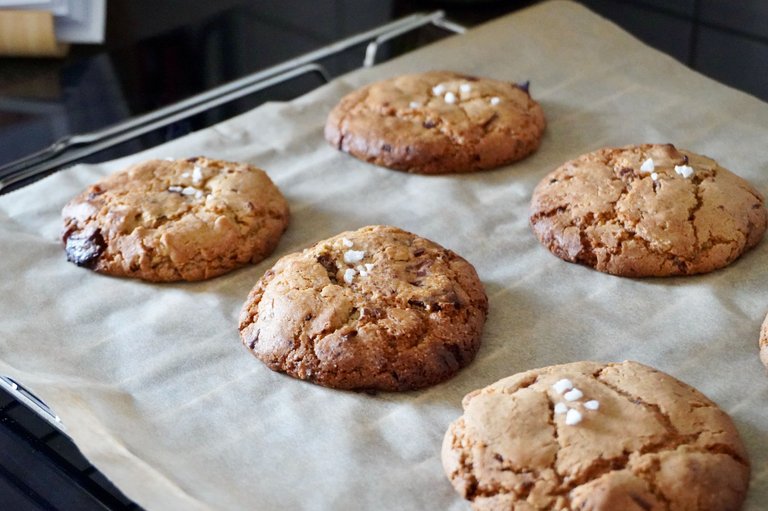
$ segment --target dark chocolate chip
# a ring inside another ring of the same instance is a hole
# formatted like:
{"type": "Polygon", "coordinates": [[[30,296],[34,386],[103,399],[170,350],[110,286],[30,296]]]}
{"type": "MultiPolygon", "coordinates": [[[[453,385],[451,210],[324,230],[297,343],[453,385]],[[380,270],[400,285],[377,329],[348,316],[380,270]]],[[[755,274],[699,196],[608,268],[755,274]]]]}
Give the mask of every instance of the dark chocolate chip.
{"type": "Polygon", "coordinates": [[[88,233],[80,231],[76,231],[68,235],[65,240],[65,249],[68,261],[72,262],[79,266],[92,268],[106,248],[106,243],[98,228],[94,232],[88,233]]]}
{"type": "Polygon", "coordinates": [[[257,330],[256,333],[255,337],[253,339],[249,344],[249,348],[252,350],[254,349],[256,344],[259,342],[260,330],[257,330]]]}
{"type": "Polygon", "coordinates": [[[361,317],[371,317],[376,319],[380,319],[384,317],[384,312],[382,309],[374,307],[363,307],[361,311],[361,317]]]}
{"type": "Polygon", "coordinates": [[[428,270],[432,265],[434,261],[430,259],[425,259],[427,260],[422,261],[419,265],[414,268],[417,276],[422,277],[426,276],[428,270]]]}
{"type": "Polygon", "coordinates": [[[433,128],[437,125],[436,124],[433,120],[429,119],[423,123],[423,127],[429,129],[433,128]]]}
{"type": "Polygon", "coordinates": [[[317,257],[317,262],[323,266],[327,272],[329,277],[332,282],[337,282],[337,277],[338,267],[334,259],[327,254],[324,254],[317,257]]]}
{"type": "Polygon", "coordinates": [[[633,177],[637,177],[634,171],[635,170],[630,167],[624,167],[619,171],[619,175],[622,177],[629,175],[633,177]]]}
{"type": "Polygon", "coordinates": [[[453,363],[447,364],[453,369],[457,369],[464,364],[464,354],[462,349],[458,345],[454,344],[448,344],[445,349],[451,354],[453,359],[453,363]]]}
{"type": "Polygon", "coordinates": [[[529,89],[530,91],[530,80],[526,80],[528,81],[513,84],[518,88],[523,91],[527,94],[530,94],[529,89]]]}
{"type": "Polygon", "coordinates": [[[424,302],[418,300],[410,299],[409,298],[408,303],[408,304],[414,307],[422,309],[426,309],[426,306],[424,302]]]}
{"type": "Polygon", "coordinates": [[[385,152],[391,152],[392,150],[392,149],[391,145],[387,144],[383,144],[382,146],[382,150],[385,152]]]}

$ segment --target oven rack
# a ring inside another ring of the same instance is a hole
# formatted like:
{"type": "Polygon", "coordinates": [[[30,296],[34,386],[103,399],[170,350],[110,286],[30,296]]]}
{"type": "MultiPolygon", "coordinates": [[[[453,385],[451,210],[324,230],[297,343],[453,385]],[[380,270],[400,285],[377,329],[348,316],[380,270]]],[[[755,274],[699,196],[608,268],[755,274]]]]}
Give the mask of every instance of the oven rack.
{"type": "Polygon", "coordinates": [[[375,65],[380,47],[387,42],[415,30],[431,25],[451,33],[460,34],[466,31],[465,27],[446,18],[444,11],[439,10],[430,13],[414,14],[333,43],[329,45],[201,93],[167,106],[96,131],[63,137],[46,148],[0,167],[0,193],[12,185],[74,163],[88,156],[179,121],[249,95],[285,83],[305,74],[315,74],[326,84],[331,78],[330,74],[320,61],[361,45],[366,44],[362,67],[370,67],[375,65]]]}

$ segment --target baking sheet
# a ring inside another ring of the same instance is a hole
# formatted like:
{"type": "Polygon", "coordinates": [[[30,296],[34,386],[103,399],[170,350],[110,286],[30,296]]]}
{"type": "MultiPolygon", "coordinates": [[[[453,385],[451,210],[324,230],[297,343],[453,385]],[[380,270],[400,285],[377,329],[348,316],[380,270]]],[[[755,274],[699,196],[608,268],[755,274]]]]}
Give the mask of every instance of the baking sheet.
{"type": "Polygon", "coordinates": [[[730,267],[708,275],[685,278],[633,280],[609,276],[556,259],[537,243],[526,221],[531,190],[544,175],[565,160],[602,146],[666,141],[712,157],[755,184],[764,194],[768,189],[768,105],[694,73],[573,2],[552,1],[512,15],[375,68],[352,73],[293,102],[268,104],[213,128],[113,163],[77,166],[0,198],[0,241],[3,275],[0,281],[0,371],[32,389],[53,407],[84,454],[129,496],[147,509],[467,509],[443,475],[438,452],[445,427],[460,414],[463,394],[517,372],[541,366],[585,359],[612,361],[631,359],[652,365],[696,386],[732,415],[752,457],[753,475],[746,510],[759,510],[768,499],[768,378],[758,359],[757,336],[768,306],[764,274],[768,259],[765,241],[730,267]],[[268,370],[239,343],[236,318],[251,286],[278,257],[336,233],[374,223],[393,224],[426,236],[460,253],[475,265],[490,297],[490,313],[477,360],[451,381],[419,392],[371,395],[336,391],[301,382],[268,370]],[[267,170],[291,204],[292,222],[274,255],[262,263],[207,282],[158,285],[97,275],[66,262],[60,242],[60,210],[67,200],[102,175],[144,158],[200,155],[252,162],[267,170]],[[343,94],[373,80],[436,67],[515,81],[531,80],[533,96],[541,102],[550,124],[539,152],[521,163],[475,175],[426,177],[379,169],[337,152],[322,140],[323,117],[343,94]]]}

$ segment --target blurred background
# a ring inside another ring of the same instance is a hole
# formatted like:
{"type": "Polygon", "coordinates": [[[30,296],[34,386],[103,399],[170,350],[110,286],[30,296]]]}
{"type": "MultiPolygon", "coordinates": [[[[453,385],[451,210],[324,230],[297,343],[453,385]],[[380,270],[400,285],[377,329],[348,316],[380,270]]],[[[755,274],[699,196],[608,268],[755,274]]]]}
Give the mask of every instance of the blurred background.
{"type": "MultiPolygon", "coordinates": [[[[470,27],[537,2],[514,0],[481,1],[351,0],[216,0],[110,0],[107,5],[103,44],[72,45],[64,58],[0,58],[0,166],[46,146],[64,135],[91,131],[154,109],[413,12],[444,9],[450,18],[470,27]]],[[[639,38],[693,68],[718,80],[768,101],[768,1],[759,0],[579,0],[583,4],[625,28],[639,38]]],[[[158,135],[154,143],[218,121],[263,101],[263,95],[223,108],[158,135]]],[[[360,65],[357,54],[326,63],[334,76],[360,65]]],[[[319,82],[305,79],[305,83],[280,89],[274,99],[285,99],[317,86],[319,82]]],[[[405,39],[386,51],[406,51],[408,45],[424,42],[405,39]]]]}

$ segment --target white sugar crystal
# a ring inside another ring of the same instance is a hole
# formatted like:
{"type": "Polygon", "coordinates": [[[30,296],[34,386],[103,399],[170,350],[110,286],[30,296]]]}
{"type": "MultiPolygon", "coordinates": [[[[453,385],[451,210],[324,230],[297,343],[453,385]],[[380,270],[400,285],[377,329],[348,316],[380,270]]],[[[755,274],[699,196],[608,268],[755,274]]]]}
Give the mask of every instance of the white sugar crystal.
{"type": "Polygon", "coordinates": [[[203,178],[202,170],[200,166],[195,165],[192,173],[192,177],[193,183],[197,184],[201,182],[203,178]]]}
{"type": "Polygon", "coordinates": [[[174,161],[174,158],[172,157],[165,157],[164,160],[167,161],[174,161]]]}
{"type": "Polygon", "coordinates": [[[573,389],[567,392],[563,395],[564,399],[568,401],[574,401],[579,399],[583,397],[583,392],[576,388],[573,388],[573,389]]]}
{"type": "Polygon", "coordinates": [[[554,413],[557,414],[562,414],[567,412],[568,408],[566,404],[561,402],[558,402],[554,407],[554,413]]]}
{"type": "Polygon", "coordinates": [[[346,269],[343,277],[344,281],[348,284],[351,284],[357,272],[353,269],[351,268],[347,268],[349,269],[346,269]]]}
{"type": "Polygon", "coordinates": [[[181,174],[181,177],[184,178],[188,178],[190,177],[190,173],[189,172],[185,172],[181,174]]]}
{"type": "Polygon", "coordinates": [[[353,242],[350,240],[346,238],[342,238],[342,244],[346,247],[351,247],[353,246],[353,242]]]}
{"type": "Polygon", "coordinates": [[[461,93],[465,93],[466,94],[470,92],[471,90],[471,85],[467,83],[465,83],[460,85],[459,89],[461,93]]]}
{"type": "Polygon", "coordinates": [[[415,109],[415,108],[419,108],[421,105],[419,102],[415,101],[411,101],[409,105],[409,107],[415,109]]]}
{"type": "Polygon", "coordinates": [[[432,93],[437,96],[442,95],[445,91],[445,85],[441,84],[437,84],[439,85],[434,86],[432,90],[432,93]]]}
{"type": "Polygon", "coordinates": [[[456,95],[452,92],[447,92],[444,97],[445,102],[451,104],[455,103],[456,99],[456,95]]]}
{"type": "Polygon", "coordinates": [[[169,186],[168,189],[169,192],[180,193],[182,192],[183,188],[180,186],[169,186]]]}
{"type": "Polygon", "coordinates": [[[675,172],[681,175],[685,178],[687,178],[691,177],[694,173],[694,169],[691,167],[686,165],[678,166],[676,164],[675,168],[675,172]]]}
{"type": "Polygon", "coordinates": [[[195,198],[199,199],[203,197],[203,191],[201,190],[197,190],[195,194],[195,198]]]}
{"type": "Polygon", "coordinates": [[[500,98],[498,97],[493,97],[491,98],[490,99],[490,104],[493,106],[495,106],[499,104],[500,102],[500,98]]]}
{"type": "Polygon", "coordinates": [[[569,409],[566,414],[565,421],[565,425],[576,425],[582,421],[582,414],[578,410],[574,409],[569,409]]]}
{"type": "Polygon", "coordinates": [[[352,264],[360,262],[365,256],[365,252],[363,251],[348,250],[344,254],[344,262],[348,264],[352,264]]]}
{"type": "Polygon", "coordinates": [[[362,265],[356,267],[356,271],[358,272],[360,276],[364,278],[368,276],[368,273],[362,265]]]}
{"type": "Polygon", "coordinates": [[[561,379],[551,386],[557,393],[561,394],[568,390],[573,389],[573,383],[568,379],[561,379]]]}
{"type": "Polygon", "coordinates": [[[186,187],[181,190],[181,194],[186,196],[195,195],[199,190],[193,187],[189,186],[187,187],[186,187]]]}
{"type": "Polygon", "coordinates": [[[374,265],[373,263],[365,263],[365,269],[369,272],[373,269],[374,265]]]}
{"type": "Polygon", "coordinates": [[[590,410],[598,410],[600,405],[598,400],[589,400],[584,403],[584,407],[590,410]]]}
{"type": "Polygon", "coordinates": [[[655,165],[653,159],[649,157],[642,164],[640,168],[641,173],[642,172],[649,173],[654,171],[655,169],[655,165]]]}
{"type": "Polygon", "coordinates": [[[651,177],[653,181],[657,181],[659,178],[659,177],[658,173],[654,172],[652,172],[651,175],[651,177]]]}

